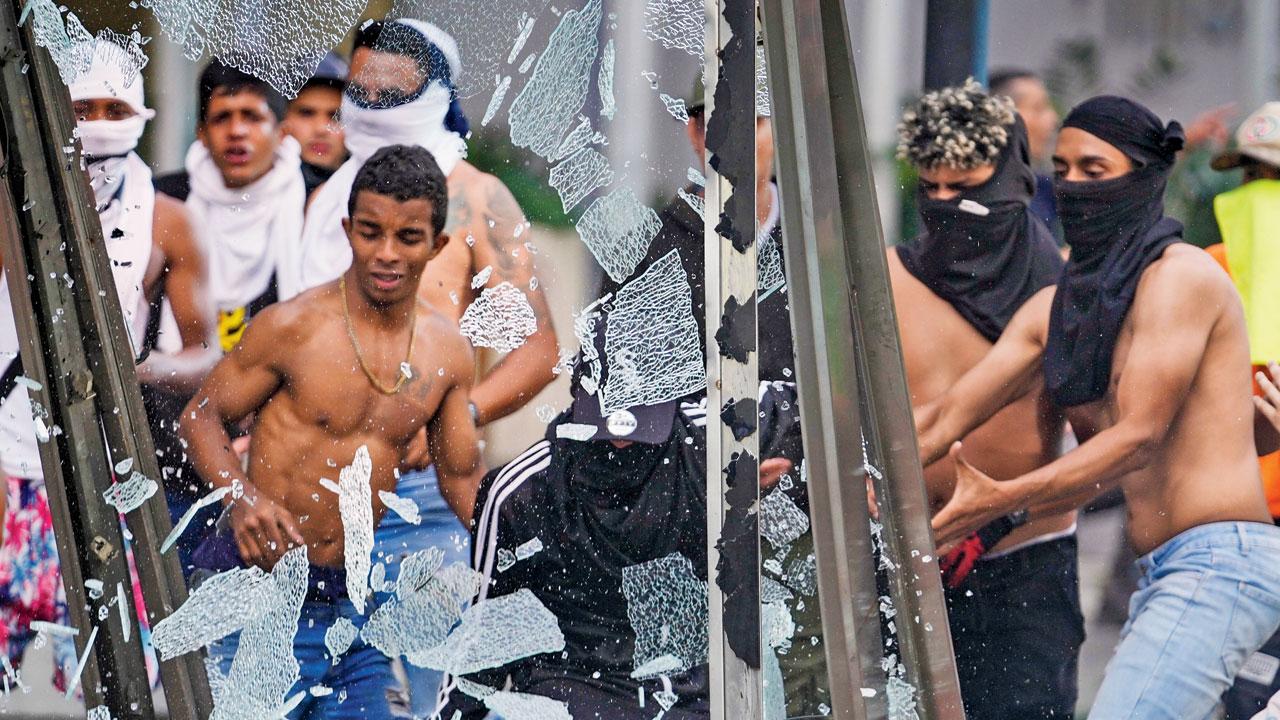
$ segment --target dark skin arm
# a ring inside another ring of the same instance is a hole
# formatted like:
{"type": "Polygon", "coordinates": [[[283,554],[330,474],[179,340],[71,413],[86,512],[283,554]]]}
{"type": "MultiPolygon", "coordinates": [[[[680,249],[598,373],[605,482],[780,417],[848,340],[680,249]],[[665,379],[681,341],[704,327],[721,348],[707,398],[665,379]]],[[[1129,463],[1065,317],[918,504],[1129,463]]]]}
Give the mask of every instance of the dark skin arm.
{"type": "Polygon", "coordinates": [[[553,369],[558,360],[558,347],[545,295],[540,288],[530,289],[530,282],[536,276],[533,253],[524,245],[531,240],[531,227],[509,190],[495,178],[486,175],[482,188],[464,198],[459,207],[450,209],[463,215],[458,218],[467,227],[478,227],[484,235],[476,237],[472,250],[474,272],[491,265],[493,271],[486,286],[491,288],[507,281],[525,294],[537,319],[537,331],[488,371],[471,391],[470,398],[477,408],[479,425],[483,425],[518,410],[554,379],[553,369]],[[469,218],[479,219],[473,225],[469,218]]]}
{"type": "Polygon", "coordinates": [[[1150,268],[1132,310],[1134,336],[1116,390],[1117,422],[1055,461],[1015,480],[997,482],[961,459],[959,442],[950,449],[957,468],[957,487],[952,499],[932,520],[938,545],[954,543],[992,520],[1022,508],[1030,508],[1032,518],[1072,510],[1113,486],[1129,473],[1146,466],[1157,452],[1188,396],[1220,312],[1216,305],[1203,299],[1214,296],[1213,287],[1205,285],[1202,271],[1172,263],[1150,268]]]}
{"type": "Polygon", "coordinates": [[[288,549],[302,545],[304,541],[292,513],[258,492],[242,469],[240,460],[225,429],[226,424],[238,422],[262,408],[273,395],[281,390],[286,380],[281,356],[289,352],[292,344],[279,342],[282,333],[300,331],[290,326],[289,309],[273,306],[259,314],[246,330],[238,346],[217,364],[200,389],[183,411],[180,430],[193,465],[204,480],[216,488],[231,487],[231,524],[236,543],[245,562],[269,570],[288,549]],[[236,486],[243,489],[243,498],[234,499],[236,486]]]}
{"type": "MultiPolygon", "coordinates": [[[[427,436],[431,454],[436,464],[441,495],[464,526],[470,527],[479,485],[486,470],[479,454],[477,432],[471,416],[468,397],[470,366],[461,369],[464,380],[447,391],[439,407],[427,426],[427,436]]],[[[465,357],[470,358],[472,353],[466,352],[465,357]]]]}
{"type": "MultiPolygon", "coordinates": [[[[216,325],[213,303],[208,292],[209,269],[206,256],[197,240],[186,207],[166,196],[157,194],[155,220],[153,233],[156,249],[161,255],[164,291],[174,312],[184,349],[174,354],[152,353],[137,369],[139,383],[157,386],[170,392],[187,395],[196,391],[221,356],[215,339],[216,325]]],[[[149,297],[154,288],[148,287],[149,297]]]]}

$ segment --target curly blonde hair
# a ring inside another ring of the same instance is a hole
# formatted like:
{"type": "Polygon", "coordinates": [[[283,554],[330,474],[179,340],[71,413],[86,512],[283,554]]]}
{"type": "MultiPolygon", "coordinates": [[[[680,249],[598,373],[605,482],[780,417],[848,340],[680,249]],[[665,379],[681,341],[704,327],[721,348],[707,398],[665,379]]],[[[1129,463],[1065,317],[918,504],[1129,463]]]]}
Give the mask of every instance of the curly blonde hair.
{"type": "Polygon", "coordinates": [[[1013,102],[1008,97],[991,95],[971,77],[963,85],[943,88],[924,95],[916,104],[905,111],[898,126],[897,157],[921,168],[930,169],[946,166],[964,170],[994,163],[1008,144],[1015,113],[1013,102]]]}

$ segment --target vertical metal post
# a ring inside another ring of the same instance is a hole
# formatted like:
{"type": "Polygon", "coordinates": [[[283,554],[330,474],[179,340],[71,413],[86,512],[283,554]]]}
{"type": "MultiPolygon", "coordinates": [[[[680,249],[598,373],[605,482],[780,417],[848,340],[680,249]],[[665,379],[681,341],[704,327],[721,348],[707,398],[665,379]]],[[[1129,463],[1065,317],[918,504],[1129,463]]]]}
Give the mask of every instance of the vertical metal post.
{"type": "MultiPolygon", "coordinates": [[[[18,28],[17,2],[0,2],[0,112],[3,191],[0,195],[0,248],[8,276],[26,376],[42,382],[42,389],[31,392],[32,402],[48,410],[47,424],[61,431],[39,449],[54,524],[68,606],[79,633],[76,644],[83,655],[91,635],[95,638],[80,682],[89,707],[105,704],[115,718],[150,718],[154,715],[118,513],[102,499],[117,464],[130,459],[133,470],[158,480],[160,476],[138,388],[129,344],[92,195],[73,136],[74,120],[66,90],[50,55],[35,44],[30,27],[18,28]],[[101,580],[105,591],[100,599],[86,596],[85,579],[101,580]],[[125,613],[117,605],[117,587],[129,605],[125,613]]],[[[165,617],[187,597],[179,565],[173,555],[162,559],[157,551],[170,526],[163,494],[159,492],[126,517],[133,537],[134,556],[149,617],[153,623],[165,617]]],[[[213,708],[201,658],[190,655],[160,664],[170,713],[174,718],[206,718],[213,708]]]]}
{"type": "Polygon", "coordinates": [[[975,29],[976,5],[983,0],[928,0],[926,13],[924,83],[927,90],[961,83],[972,73],[976,34],[975,29]]]}
{"type": "Polygon", "coordinates": [[[905,381],[867,142],[847,25],[850,0],[763,0],[767,48],[769,53],[791,310],[797,334],[797,370],[818,565],[819,589],[835,716],[846,718],[883,715],[884,708],[873,703],[885,685],[877,662],[880,649],[861,435],[865,435],[890,480],[878,487],[887,558],[896,567],[891,577],[899,645],[907,679],[916,689],[917,714],[929,720],[963,718],[940,578],[937,570],[910,403],[905,381]],[[861,686],[877,691],[864,706],[861,686]],[[864,434],[858,406],[868,408],[864,434]]]}
{"type": "Polygon", "coordinates": [[[712,718],[762,718],[762,691],[759,592],[759,537],[755,511],[759,501],[758,452],[756,293],[755,126],[756,0],[720,0],[708,8],[706,174],[706,294],[708,366],[708,413],[713,419],[708,424],[708,518],[712,718]]]}

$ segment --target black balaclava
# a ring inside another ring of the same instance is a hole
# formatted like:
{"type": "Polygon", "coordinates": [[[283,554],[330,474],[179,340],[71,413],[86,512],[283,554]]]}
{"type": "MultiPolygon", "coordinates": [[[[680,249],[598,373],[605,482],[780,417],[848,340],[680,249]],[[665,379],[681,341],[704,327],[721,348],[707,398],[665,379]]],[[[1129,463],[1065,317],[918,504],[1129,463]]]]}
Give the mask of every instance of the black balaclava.
{"type": "Polygon", "coordinates": [[[1166,126],[1152,111],[1128,99],[1101,95],[1076,106],[1063,122],[1063,128],[1075,127],[1091,134],[1120,150],[1134,162],[1135,170],[1121,177],[1101,181],[1055,182],[1059,214],[1071,253],[1053,301],[1044,364],[1046,388],[1054,403],[1065,408],[1104,398],[1109,386],[1116,340],[1134,299],[1139,280],[1146,267],[1161,256],[1166,247],[1181,240],[1182,224],[1164,216],[1162,200],[1167,179],[1185,137],[1176,120],[1166,126]]]}
{"type": "Polygon", "coordinates": [[[917,203],[927,231],[925,235],[896,249],[905,268],[937,295],[951,304],[966,320],[988,340],[994,342],[1023,303],[1039,290],[1056,282],[1064,264],[1050,230],[1027,209],[1036,188],[1025,127],[1021,119],[1016,117],[1009,141],[998,160],[995,174],[984,184],[964,191],[960,198],[949,200],[932,200],[919,190],[917,203]]]}

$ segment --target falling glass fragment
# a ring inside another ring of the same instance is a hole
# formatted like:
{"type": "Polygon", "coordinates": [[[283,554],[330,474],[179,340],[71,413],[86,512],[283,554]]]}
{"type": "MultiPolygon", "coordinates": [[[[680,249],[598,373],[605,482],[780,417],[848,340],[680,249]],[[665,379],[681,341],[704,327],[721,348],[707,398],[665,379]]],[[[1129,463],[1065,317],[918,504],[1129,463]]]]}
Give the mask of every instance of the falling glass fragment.
{"type": "Polygon", "coordinates": [[[502,104],[509,89],[511,84],[511,76],[508,75],[501,78],[497,81],[495,89],[481,121],[481,126],[486,126],[493,120],[502,104]]]}
{"type": "Polygon", "coordinates": [[[556,437],[559,439],[568,439],[578,441],[588,441],[597,433],[598,427],[594,425],[574,423],[562,423],[556,426],[556,437]]]}
{"type": "Polygon", "coordinates": [[[200,510],[207,506],[219,502],[228,495],[232,493],[232,487],[223,487],[214,490],[197,501],[181,516],[162,544],[161,549],[162,554],[169,551],[186,529],[191,521],[200,510]]]}
{"type": "Polygon", "coordinates": [[[192,591],[185,603],[153,628],[152,643],[162,660],[168,660],[196,650],[243,628],[272,610],[279,601],[276,584],[271,575],[256,567],[232,569],[210,577],[192,591]]]}
{"type": "Polygon", "coordinates": [[[505,720],[573,720],[566,703],[542,696],[508,691],[497,691],[485,697],[483,701],[486,707],[505,720]]]}
{"type": "Polygon", "coordinates": [[[159,488],[158,483],[135,470],[127,481],[113,483],[103,494],[104,500],[121,513],[129,513],[141,506],[145,501],[154,495],[159,488]]]}
{"type": "Polygon", "coordinates": [[[379,490],[378,495],[383,504],[406,522],[413,525],[419,525],[422,520],[417,502],[410,498],[403,498],[392,492],[379,490]]]}
{"type": "Polygon", "coordinates": [[[703,0],[648,0],[645,10],[645,34],[652,40],[660,43],[665,49],[678,49],[700,59],[704,54],[706,12],[703,0]]]}
{"type": "Polygon", "coordinates": [[[558,652],[564,650],[565,640],[555,617],[529,589],[523,588],[512,594],[480,601],[466,610],[458,626],[441,645],[419,654],[414,663],[452,674],[463,675],[490,668],[495,668],[520,659],[543,653],[558,652]]]}
{"type": "Polygon", "coordinates": [[[526,338],[537,331],[537,321],[533,309],[524,293],[510,283],[505,281],[496,286],[484,289],[476,300],[465,311],[459,324],[459,330],[474,346],[492,348],[500,352],[509,352],[524,344],[526,338]]]}
{"type": "Polygon", "coordinates": [[[616,101],[614,91],[614,73],[616,52],[614,39],[610,38],[602,52],[598,80],[598,92],[601,104],[600,112],[603,117],[612,120],[616,112],[616,101]]]}
{"type": "Polygon", "coordinates": [[[688,124],[690,117],[684,100],[680,98],[676,98],[664,93],[660,93],[660,98],[669,114],[676,119],[685,124],[688,124]]]}
{"type": "Polygon", "coordinates": [[[809,520],[807,514],[798,507],[784,491],[776,489],[764,497],[760,504],[760,532],[776,549],[790,544],[809,530],[809,520]]]}
{"type": "Polygon", "coordinates": [[[337,665],[342,655],[346,653],[358,634],[358,630],[350,620],[344,617],[339,617],[326,631],[324,637],[324,644],[332,660],[332,665],[337,665]]]}
{"type": "Polygon", "coordinates": [[[367,445],[361,445],[356,451],[351,464],[341,470],[337,484],[322,478],[321,485],[338,494],[339,509],[344,529],[344,548],[346,579],[349,597],[358,613],[364,614],[373,545],[373,526],[372,497],[370,483],[372,464],[367,445]]]}

